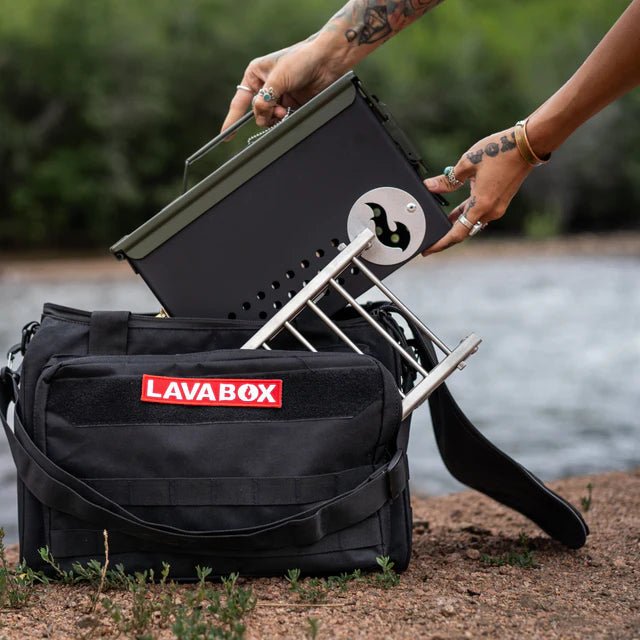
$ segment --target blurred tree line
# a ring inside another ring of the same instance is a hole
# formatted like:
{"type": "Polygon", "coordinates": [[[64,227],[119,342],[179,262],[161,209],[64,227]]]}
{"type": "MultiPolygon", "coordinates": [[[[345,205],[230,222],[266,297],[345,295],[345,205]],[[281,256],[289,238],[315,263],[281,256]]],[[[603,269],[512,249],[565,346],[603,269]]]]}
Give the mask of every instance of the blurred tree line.
{"type": "MultiPolygon", "coordinates": [[[[340,0],[252,0],[246,3],[217,0],[0,0],[0,248],[107,247],[179,195],[183,160],[216,134],[248,60],[299,40],[317,30],[344,3],[340,0]]],[[[515,123],[564,83],[628,4],[626,0],[574,2],[570,0],[448,0],[370,56],[356,70],[369,88],[386,102],[435,172],[452,163],[477,139],[515,123]]],[[[491,228],[497,231],[537,234],[639,227],[640,179],[640,91],[635,91],[602,113],[572,137],[548,165],[533,172],[514,201],[508,214],[491,228]]],[[[199,166],[193,179],[202,176],[240,148],[236,139],[199,166]]]]}

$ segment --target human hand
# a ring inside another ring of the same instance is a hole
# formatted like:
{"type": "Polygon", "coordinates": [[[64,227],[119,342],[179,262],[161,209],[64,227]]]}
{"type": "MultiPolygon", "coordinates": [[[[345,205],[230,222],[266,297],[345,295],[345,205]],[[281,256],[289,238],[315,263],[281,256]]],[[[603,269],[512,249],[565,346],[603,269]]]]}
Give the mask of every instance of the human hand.
{"type": "Polygon", "coordinates": [[[449,214],[449,219],[453,224],[451,230],[437,242],[422,252],[423,256],[438,252],[462,241],[485,227],[488,223],[501,217],[524,180],[534,167],[524,160],[516,145],[514,127],[491,135],[474,144],[460,159],[451,172],[425,180],[425,186],[433,193],[447,193],[457,190],[468,180],[470,185],[470,196],[449,214]],[[469,227],[462,222],[467,219],[469,227]]]}
{"type": "Polygon", "coordinates": [[[253,106],[256,122],[259,126],[267,126],[286,115],[287,108],[297,108],[309,100],[331,84],[347,70],[333,62],[312,36],[309,40],[253,60],[246,69],[240,84],[252,91],[238,88],[231,102],[229,110],[221,129],[223,131],[243,116],[253,101],[253,106]],[[272,89],[275,99],[265,100],[263,96],[252,97],[262,88],[272,89]]]}

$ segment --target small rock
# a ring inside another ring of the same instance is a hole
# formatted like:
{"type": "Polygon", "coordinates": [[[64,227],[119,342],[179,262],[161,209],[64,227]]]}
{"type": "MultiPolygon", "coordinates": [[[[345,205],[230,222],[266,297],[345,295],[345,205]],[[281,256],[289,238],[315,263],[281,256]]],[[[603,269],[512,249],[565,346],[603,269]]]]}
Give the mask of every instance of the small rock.
{"type": "Polygon", "coordinates": [[[475,560],[479,559],[481,555],[479,550],[471,548],[470,548],[465,551],[465,553],[466,557],[470,559],[475,560]]]}
{"type": "Polygon", "coordinates": [[[79,629],[89,629],[97,625],[97,618],[92,615],[82,615],[76,622],[76,627],[79,629]]]}
{"type": "Polygon", "coordinates": [[[446,617],[451,617],[455,615],[456,613],[455,608],[451,605],[447,605],[443,607],[442,606],[441,613],[442,615],[446,617]]]}
{"type": "Polygon", "coordinates": [[[471,524],[464,527],[462,527],[462,531],[466,531],[468,533],[472,533],[478,536],[489,536],[494,534],[490,529],[484,529],[475,525],[476,524],[471,524]]]}
{"type": "Polygon", "coordinates": [[[586,556],[586,559],[589,564],[594,567],[601,567],[603,563],[601,557],[596,554],[592,552],[586,556]]]}
{"type": "Polygon", "coordinates": [[[612,563],[615,568],[620,568],[618,569],[626,568],[627,564],[626,559],[622,557],[618,557],[614,558],[612,563]]]}

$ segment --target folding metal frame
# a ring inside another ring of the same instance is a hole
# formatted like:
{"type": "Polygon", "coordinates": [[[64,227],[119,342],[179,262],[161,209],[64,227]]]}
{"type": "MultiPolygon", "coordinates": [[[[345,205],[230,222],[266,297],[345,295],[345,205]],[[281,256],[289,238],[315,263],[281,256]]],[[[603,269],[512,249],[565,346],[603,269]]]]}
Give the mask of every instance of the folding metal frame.
{"type": "Polygon", "coordinates": [[[268,342],[284,329],[288,330],[303,346],[313,352],[317,351],[310,341],[290,322],[306,308],[311,309],[341,339],[352,349],[358,353],[362,353],[358,347],[316,303],[330,287],[335,290],[377,331],[422,378],[406,395],[399,389],[402,398],[402,415],[403,419],[424,402],[443,381],[456,369],[462,369],[468,356],[476,352],[481,340],[476,334],[472,333],[461,341],[453,350],[448,347],[408,309],[404,303],[368,269],[360,256],[370,247],[376,233],[367,227],[347,245],[341,244],[338,248],[340,253],[333,259],[299,292],[255,333],[253,337],[243,345],[242,349],[270,349],[268,342]],[[340,274],[352,266],[357,267],[363,275],[405,314],[415,325],[445,356],[430,372],[423,368],[414,356],[399,344],[338,281],[340,274]]]}

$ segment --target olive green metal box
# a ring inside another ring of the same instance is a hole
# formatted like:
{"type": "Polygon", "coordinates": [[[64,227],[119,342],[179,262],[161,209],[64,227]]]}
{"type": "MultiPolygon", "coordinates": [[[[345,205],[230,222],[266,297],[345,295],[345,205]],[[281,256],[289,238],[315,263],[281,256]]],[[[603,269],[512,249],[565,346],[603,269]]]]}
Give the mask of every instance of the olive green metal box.
{"type": "MultiPolygon", "coordinates": [[[[110,249],[118,258],[127,259],[148,285],[171,316],[238,318],[261,320],[269,318],[335,256],[341,243],[347,243],[366,225],[376,230],[376,239],[362,257],[379,278],[385,277],[444,235],[451,225],[435,197],[423,186],[424,168],[421,159],[382,103],[368,94],[355,74],[350,72],[259,138],[110,249]]],[[[355,297],[370,287],[370,282],[353,268],[339,276],[355,297]]],[[[345,304],[342,297],[327,295],[319,304],[330,314],[345,304]]]]}

